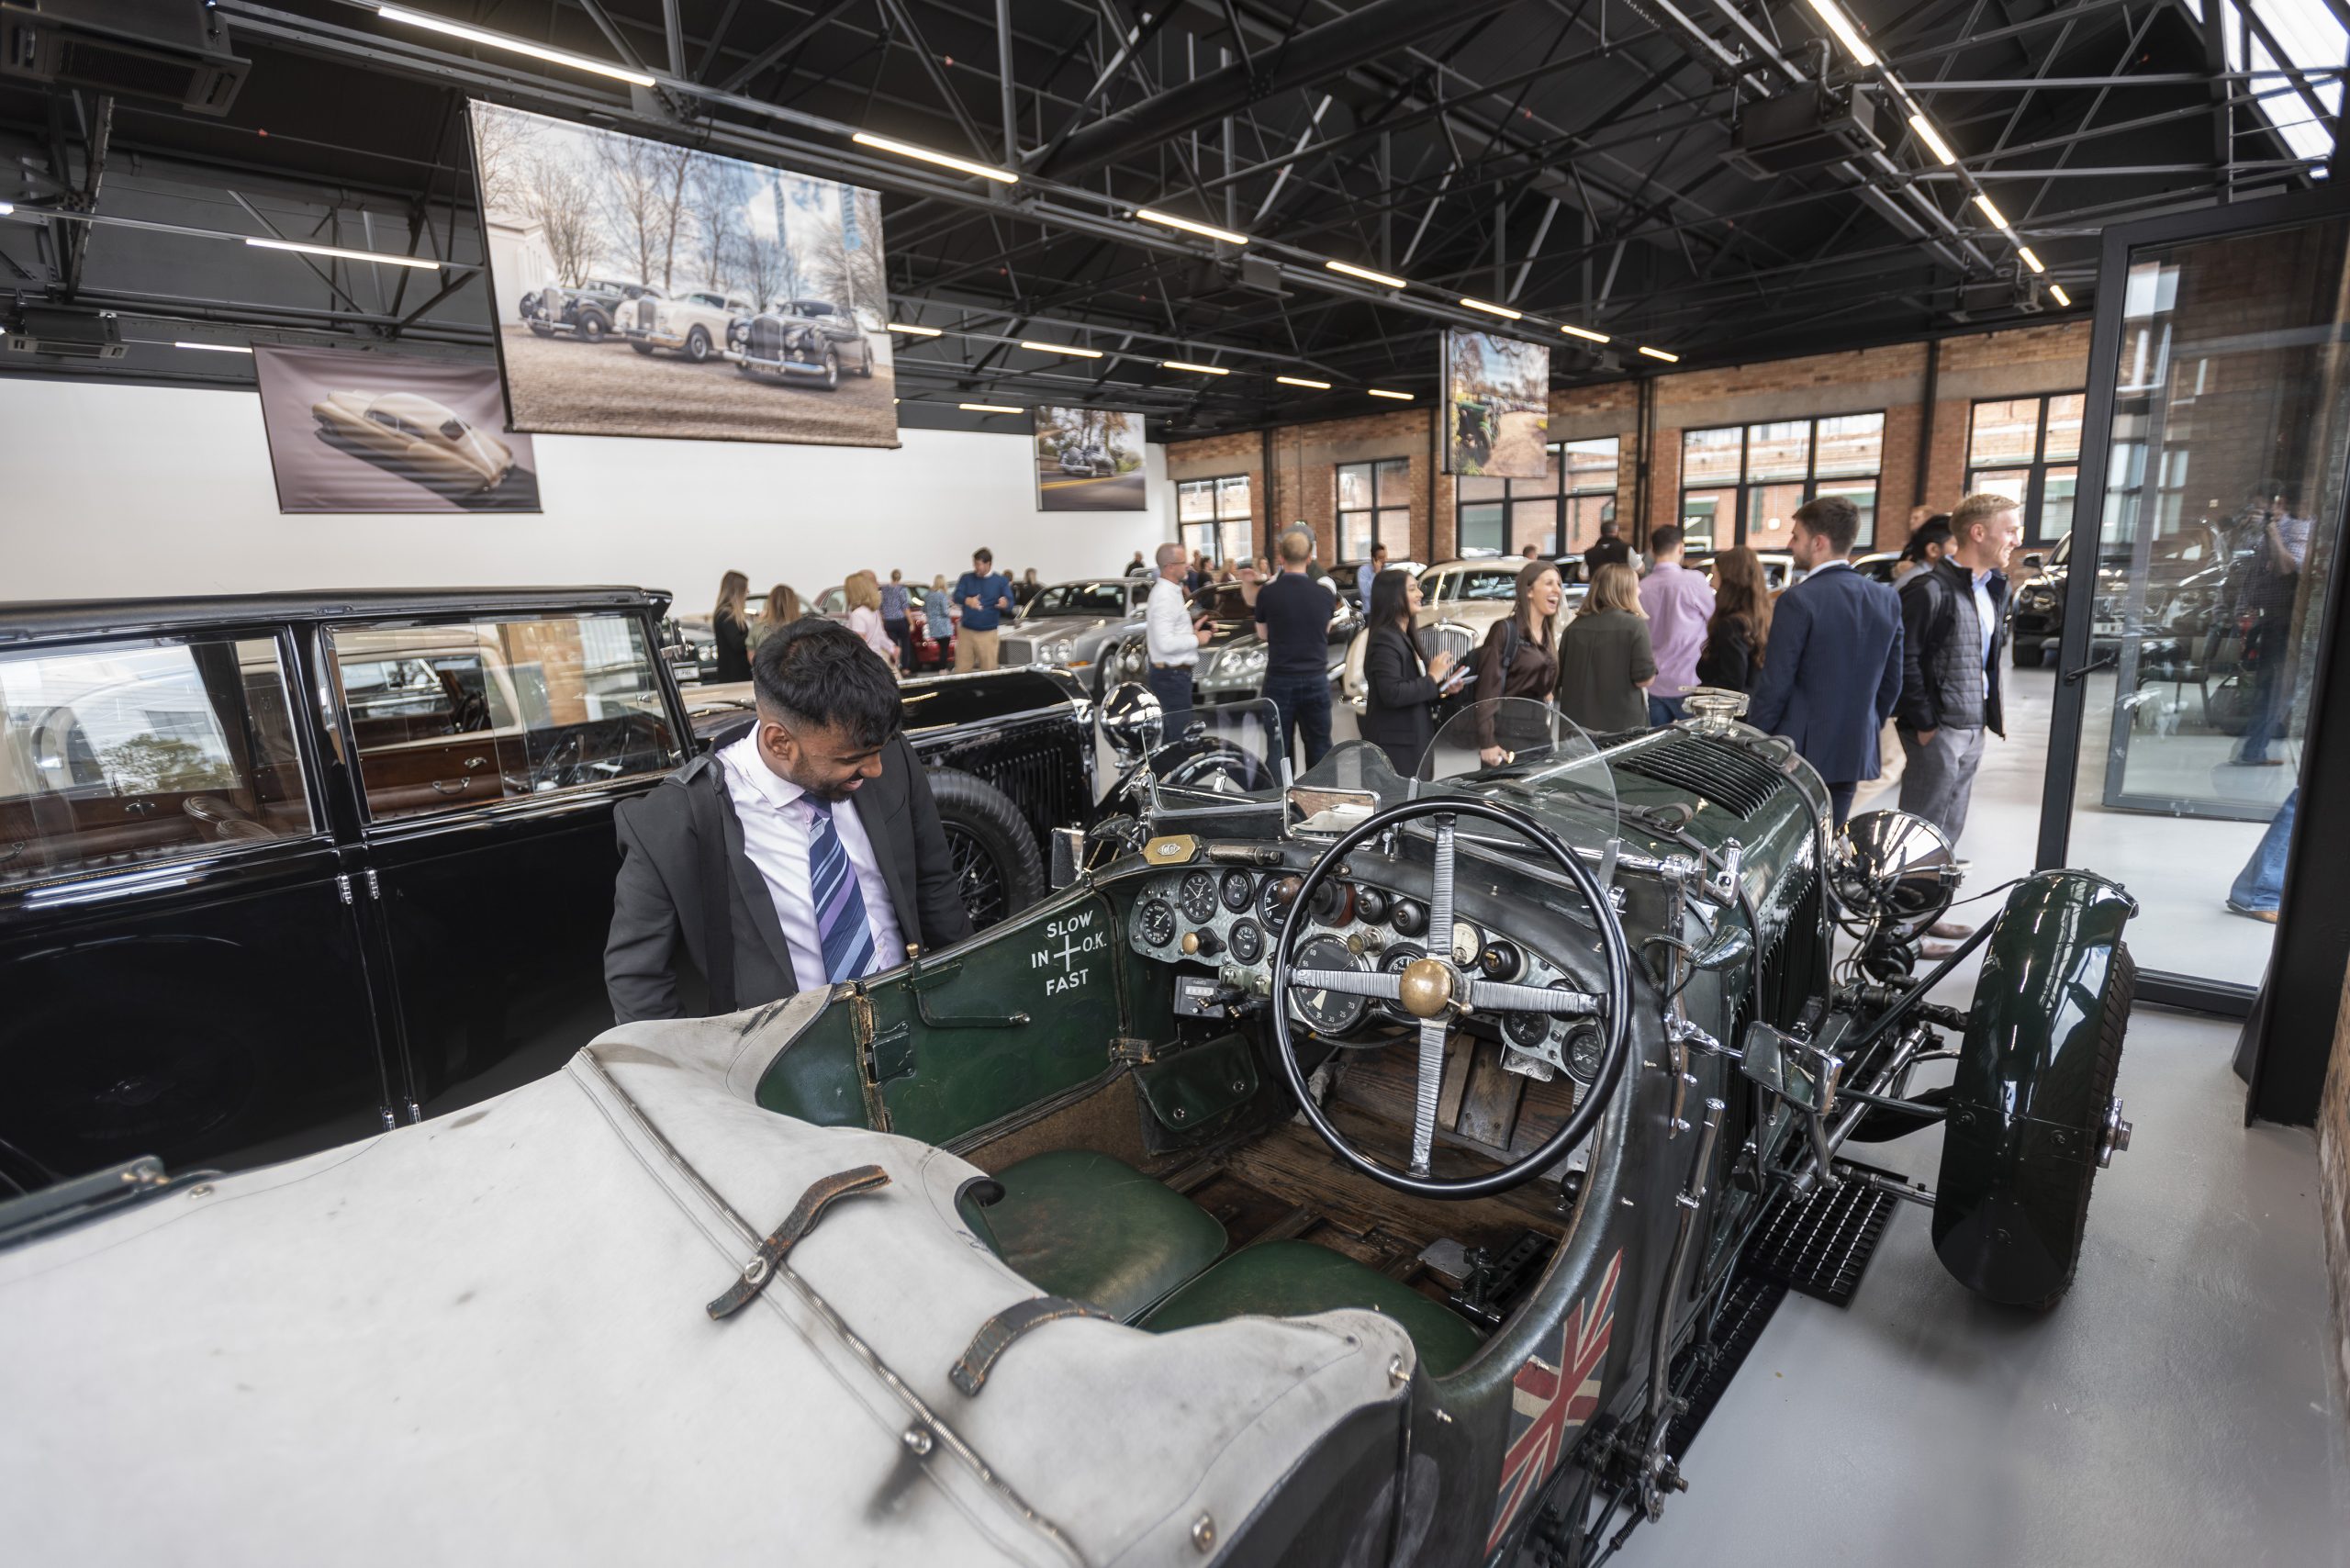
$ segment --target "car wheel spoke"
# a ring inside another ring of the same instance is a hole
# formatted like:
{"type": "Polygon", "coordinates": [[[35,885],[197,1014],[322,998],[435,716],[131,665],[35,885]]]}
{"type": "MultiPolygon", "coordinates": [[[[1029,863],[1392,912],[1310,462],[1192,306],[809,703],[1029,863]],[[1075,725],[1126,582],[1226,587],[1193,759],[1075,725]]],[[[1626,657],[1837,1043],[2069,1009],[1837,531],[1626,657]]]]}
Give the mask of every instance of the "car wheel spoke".
{"type": "Polygon", "coordinates": [[[1542,1013],[1563,1016],[1584,1016],[1597,1014],[1603,1007],[1603,998],[1587,992],[1472,979],[1468,985],[1468,1003],[1473,1010],[1542,1013]]]}
{"type": "Polygon", "coordinates": [[[1424,1177],[1430,1174],[1430,1162],[1443,1071],[1447,1029],[1440,1017],[1422,1021],[1417,1042],[1417,1070],[1410,1174],[1424,1177]]]}
{"type": "Polygon", "coordinates": [[[1299,969],[1292,971],[1290,982],[1292,989],[1326,991],[1393,1002],[1400,1000],[1401,976],[1385,973],[1369,973],[1353,970],[1299,969]]]}

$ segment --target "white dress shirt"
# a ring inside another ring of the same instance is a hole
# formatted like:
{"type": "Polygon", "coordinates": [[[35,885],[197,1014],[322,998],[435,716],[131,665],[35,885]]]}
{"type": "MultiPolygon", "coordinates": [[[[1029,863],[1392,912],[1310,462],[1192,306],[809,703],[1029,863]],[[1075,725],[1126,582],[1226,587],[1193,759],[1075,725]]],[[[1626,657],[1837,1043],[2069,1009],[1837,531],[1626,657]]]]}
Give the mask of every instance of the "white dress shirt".
{"type": "MultiPolygon", "coordinates": [[[[810,868],[810,827],[804,790],[778,775],[756,755],[756,728],[717,755],[743,834],[746,854],[767,885],[786,942],[795,976],[803,990],[820,989],[829,983],[817,928],[810,868]]],[[[881,972],[906,961],[905,946],[889,889],[869,838],[852,802],[831,808],[835,829],[859,883],[875,950],[867,973],[881,972]]]]}
{"type": "Polygon", "coordinates": [[[1987,702],[1990,687],[1989,672],[1992,642],[1998,627],[1997,612],[1987,591],[1987,580],[1991,569],[1972,573],[1972,595],[1977,616],[1979,635],[1978,667],[1982,674],[1984,697],[1987,702]]]}
{"type": "Polygon", "coordinates": [[[1197,664],[1199,642],[1192,625],[1188,601],[1180,583],[1162,577],[1153,585],[1148,597],[1147,613],[1147,639],[1149,663],[1189,668],[1197,664]]]}

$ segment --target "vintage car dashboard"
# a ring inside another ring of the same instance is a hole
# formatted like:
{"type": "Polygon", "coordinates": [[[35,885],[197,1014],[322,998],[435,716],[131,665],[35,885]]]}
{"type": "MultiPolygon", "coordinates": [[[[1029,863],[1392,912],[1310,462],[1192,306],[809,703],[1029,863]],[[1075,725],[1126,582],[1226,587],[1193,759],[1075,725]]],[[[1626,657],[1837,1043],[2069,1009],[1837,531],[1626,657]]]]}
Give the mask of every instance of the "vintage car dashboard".
{"type": "MultiPolygon", "coordinates": [[[[1456,914],[1450,933],[1432,933],[1424,865],[1360,857],[1317,890],[1311,907],[1300,913],[1294,905],[1304,879],[1298,869],[1202,863],[1151,877],[1136,893],[1128,922],[1128,944],[1142,958],[1208,970],[1178,978],[1178,1014],[1270,996],[1272,950],[1288,920],[1304,920],[1292,962],[1295,969],[1399,972],[1431,951],[1487,980],[1587,993],[1592,987],[1561,966],[1557,954],[1595,946],[1588,935],[1546,906],[1464,885],[1456,890],[1456,914]]],[[[1548,1081],[1562,1070],[1581,1086],[1593,1082],[1601,1061],[1602,1034],[1595,1019],[1514,1012],[1462,1021],[1464,1026],[1499,1041],[1510,1070],[1548,1081]]],[[[1385,1043],[1367,1037],[1416,1024],[1395,1003],[1335,991],[1298,988],[1291,995],[1292,1016],[1319,1039],[1340,1044],[1385,1043]]]]}

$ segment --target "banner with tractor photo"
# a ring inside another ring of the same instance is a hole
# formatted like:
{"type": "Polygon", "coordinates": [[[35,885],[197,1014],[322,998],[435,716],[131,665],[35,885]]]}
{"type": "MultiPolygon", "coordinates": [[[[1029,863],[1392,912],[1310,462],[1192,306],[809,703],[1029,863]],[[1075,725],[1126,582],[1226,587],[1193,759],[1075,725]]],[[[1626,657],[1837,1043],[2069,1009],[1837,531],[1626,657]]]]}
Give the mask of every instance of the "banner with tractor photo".
{"type": "Polygon", "coordinates": [[[474,100],[470,122],[510,429],[521,431],[878,446],[898,445],[879,196],[868,189],[474,100]]]}
{"type": "Polygon", "coordinates": [[[1140,511],[1146,509],[1145,441],[1144,418],[1140,413],[1082,408],[1038,407],[1034,411],[1039,510],[1047,511],[1100,510],[1140,511]]]}
{"type": "Polygon", "coordinates": [[[1454,330],[1445,333],[1443,379],[1447,425],[1443,467],[1455,476],[1538,479],[1545,476],[1550,351],[1547,346],[1482,332],[1454,330]]]}

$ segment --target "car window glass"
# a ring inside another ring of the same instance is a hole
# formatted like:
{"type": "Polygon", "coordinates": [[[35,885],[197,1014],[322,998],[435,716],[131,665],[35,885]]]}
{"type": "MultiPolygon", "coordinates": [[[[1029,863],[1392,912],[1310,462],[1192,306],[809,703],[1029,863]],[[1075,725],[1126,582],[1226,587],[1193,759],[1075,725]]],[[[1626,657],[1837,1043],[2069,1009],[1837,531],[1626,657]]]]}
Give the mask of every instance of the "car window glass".
{"type": "Polygon", "coordinates": [[[466,428],[462,421],[453,419],[442,423],[439,428],[440,433],[444,439],[453,442],[463,439],[466,432],[466,428]]]}
{"type": "Polygon", "coordinates": [[[192,641],[145,640],[0,656],[0,888],[234,844],[302,835],[312,830],[285,680],[274,640],[214,638],[192,641]]]}
{"type": "Polygon", "coordinates": [[[615,614],[485,620],[436,625],[357,626],[333,629],[328,641],[358,756],[369,815],[378,821],[420,815],[667,770],[683,759],[661,698],[653,651],[636,618],[615,614]]]}
{"type": "Polygon", "coordinates": [[[1468,600],[1489,601],[1515,599],[1516,570],[1472,570],[1455,575],[1453,598],[1468,600]]]}
{"type": "Polygon", "coordinates": [[[1041,615],[1097,615],[1117,617],[1125,613],[1128,600],[1123,586],[1114,584],[1079,584],[1060,586],[1046,591],[1036,603],[1036,612],[1041,615]]]}

